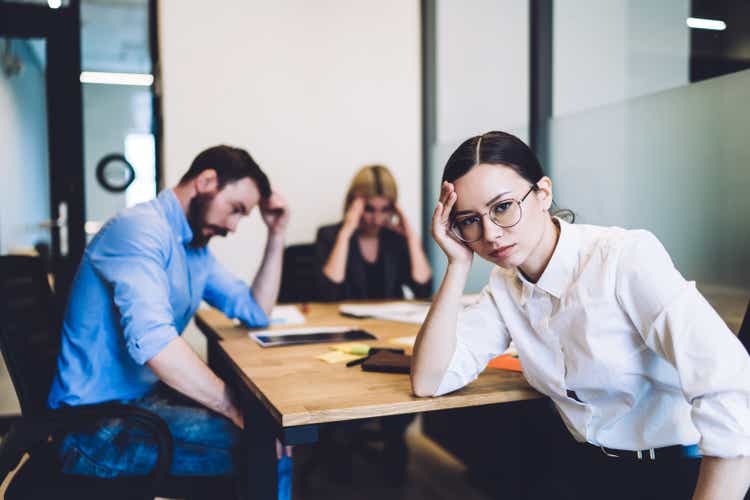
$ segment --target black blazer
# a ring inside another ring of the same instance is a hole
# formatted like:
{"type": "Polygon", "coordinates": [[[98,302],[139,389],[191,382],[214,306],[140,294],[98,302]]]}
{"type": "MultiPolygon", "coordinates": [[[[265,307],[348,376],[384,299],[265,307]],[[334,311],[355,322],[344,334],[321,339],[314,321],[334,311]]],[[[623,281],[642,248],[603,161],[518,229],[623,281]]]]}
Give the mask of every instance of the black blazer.
{"type": "MultiPolygon", "coordinates": [[[[336,283],[330,280],[323,274],[322,270],[334,246],[341,223],[319,228],[316,239],[315,249],[318,300],[325,301],[352,300],[373,298],[367,283],[366,262],[360,251],[357,239],[353,236],[350,241],[345,278],[342,283],[336,283]]],[[[382,263],[385,298],[394,299],[403,298],[402,285],[408,286],[417,298],[429,298],[432,286],[431,279],[423,284],[416,283],[411,276],[411,266],[407,243],[403,236],[391,230],[383,228],[380,232],[378,260],[382,263]]]]}

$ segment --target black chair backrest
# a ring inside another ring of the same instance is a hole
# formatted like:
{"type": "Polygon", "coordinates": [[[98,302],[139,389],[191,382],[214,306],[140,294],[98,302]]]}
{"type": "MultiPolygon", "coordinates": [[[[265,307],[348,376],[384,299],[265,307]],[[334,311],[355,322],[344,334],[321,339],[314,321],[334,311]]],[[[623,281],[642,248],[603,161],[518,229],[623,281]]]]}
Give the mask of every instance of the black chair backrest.
{"type": "Polygon", "coordinates": [[[315,244],[298,244],[289,246],[284,251],[282,275],[278,303],[306,302],[316,300],[317,294],[315,290],[316,275],[315,262],[315,244]]]}
{"type": "Polygon", "coordinates": [[[18,397],[23,415],[28,418],[46,413],[46,403],[56,365],[56,360],[60,347],[60,315],[52,294],[42,260],[36,257],[20,256],[0,256],[0,348],[18,397]]]}
{"type": "Polygon", "coordinates": [[[738,333],[738,337],[749,353],[750,353],[750,304],[749,302],[742,324],[738,333]]]}

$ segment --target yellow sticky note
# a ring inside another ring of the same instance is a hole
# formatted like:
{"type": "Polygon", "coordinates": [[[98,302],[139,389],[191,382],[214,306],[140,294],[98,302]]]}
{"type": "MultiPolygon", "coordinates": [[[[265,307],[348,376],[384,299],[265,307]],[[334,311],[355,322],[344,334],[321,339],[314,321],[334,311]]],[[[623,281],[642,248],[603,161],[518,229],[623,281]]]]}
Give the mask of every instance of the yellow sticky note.
{"type": "Polygon", "coordinates": [[[357,355],[345,353],[338,350],[332,350],[328,352],[315,357],[330,364],[347,362],[362,357],[361,355],[357,355]]]}
{"type": "Polygon", "coordinates": [[[350,344],[341,344],[335,345],[330,347],[330,349],[338,351],[344,353],[357,355],[360,356],[369,354],[370,347],[364,344],[352,343],[350,344]]]}

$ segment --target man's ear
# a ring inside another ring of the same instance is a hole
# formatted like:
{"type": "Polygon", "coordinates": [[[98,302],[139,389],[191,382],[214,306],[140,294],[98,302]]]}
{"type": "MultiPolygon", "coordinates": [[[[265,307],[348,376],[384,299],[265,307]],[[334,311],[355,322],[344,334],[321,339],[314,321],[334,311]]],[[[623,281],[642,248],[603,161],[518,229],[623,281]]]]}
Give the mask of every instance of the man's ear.
{"type": "Polygon", "coordinates": [[[209,168],[201,172],[194,180],[194,185],[196,190],[199,194],[216,192],[218,188],[218,177],[217,172],[213,169],[209,168]]]}
{"type": "Polygon", "coordinates": [[[544,176],[536,183],[539,189],[536,194],[538,199],[542,202],[542,206],[545,211],[549,210],[551,206],[553,197],[552,188],[552,182],[550,178],[546,176],[544,176]]]}

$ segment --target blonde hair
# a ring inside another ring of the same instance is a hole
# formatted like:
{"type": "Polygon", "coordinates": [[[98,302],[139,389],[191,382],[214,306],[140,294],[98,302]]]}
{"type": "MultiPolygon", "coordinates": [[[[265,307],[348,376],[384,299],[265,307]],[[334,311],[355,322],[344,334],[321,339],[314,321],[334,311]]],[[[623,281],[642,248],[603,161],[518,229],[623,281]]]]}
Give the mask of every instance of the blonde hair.
{"type": "Polygon", "coordinates": [[[360,169],[355,175],[352,180],[346,195],[344,208],[345,212],[356,197],[370,197],[381,196],[386,198],[395,204],[398,198],[398,191],[395,179],[389,170],[385,166],[379,165],[369,165],[360,169]]]}

